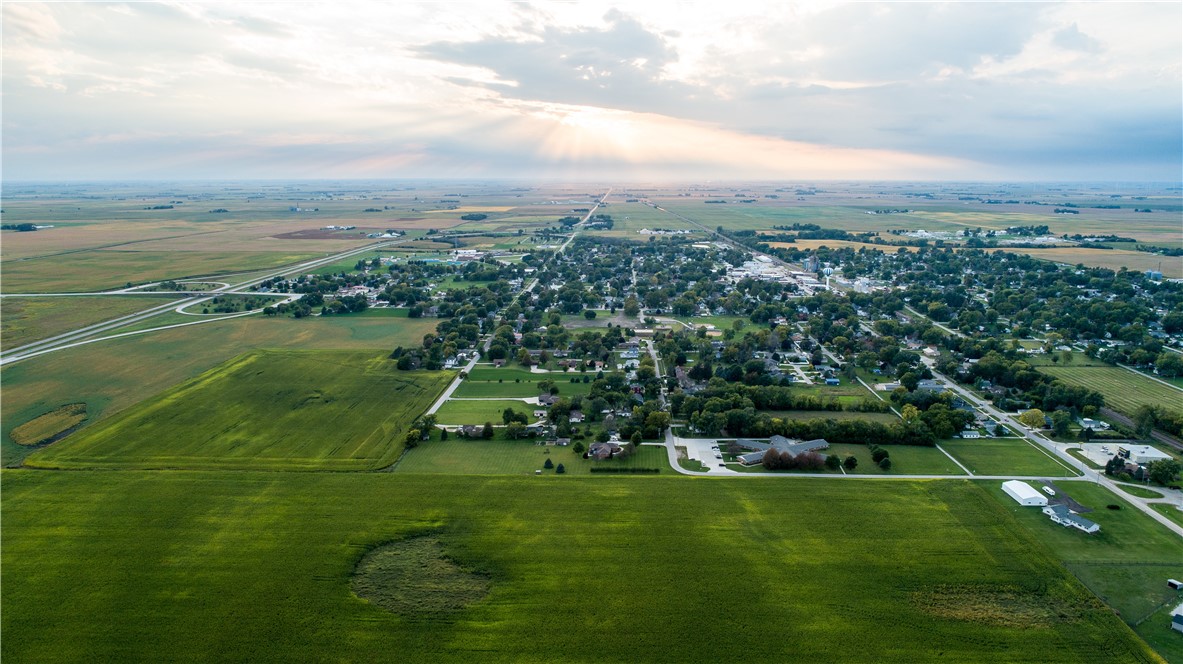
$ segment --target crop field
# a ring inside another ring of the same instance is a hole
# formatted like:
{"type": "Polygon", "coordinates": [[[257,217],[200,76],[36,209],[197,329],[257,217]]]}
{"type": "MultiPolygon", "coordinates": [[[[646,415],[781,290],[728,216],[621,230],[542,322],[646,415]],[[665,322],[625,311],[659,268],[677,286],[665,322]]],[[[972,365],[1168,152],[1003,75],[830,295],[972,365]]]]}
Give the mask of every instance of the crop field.
{"type": "Polygon", "coordinates": [[[562,462],[566,474],[591,475],[591,467],[638,468],[659,468],[666,473],[674,473],[669,467],[667,452],[663,446],[640,445],[633,456],[623,459],[589,460],[574,452],[571,447],[538,445],[535,440],[471,440],[453,436],[446,441],[431,440],[405,452],[395,468],[396,473],[421,474],[500,475],[534,475],[536,470],[542,470],[544,475],[554,475],[554,470],[543,469],[548,457],[556,466],[562,462]]]}
{"type": "Polygon", "coordinates": [[[1169,613],[1180,601],[1178,593],[1168,588],[1165,582],[1166,578],[1179,578],[1183,571],[1183,541],[1104,488],[1084,482],[1061,483],[1055,488],[1093,511],[1082,514],[1101,526],[1101,530],[1091,535],[1053,523],[1037,509],[1020,507],[1001,490],[1000,481],[986,485],[991,494],[1059,558],[1072,573],[1120,614],[1121,618],[1129,624],[1169,661],[1183,661],[1183,640],[1169,630],[1169,613]],[[1121,506],[1119,510],[1106,509],[1111,504],[1121,506]]]}
{"type": "Polygon", "coordinates": [[[479,425],[489,421],[498,426],[502,423],[502,413],[507,408],[512,408],[516,411],[525,413],[529,419],[533,421],[532,412],[540,406],[528,404],[520,400],[507,399],[503,400],[488,399],[474,400],[459,400],[452,398],[445,402],[437,412],[439,424],[456,425],[474,424],[479,425]]]}
{"type": "Polygon", "coordinates": [[[228,272],[277,267],[313,258],[319,254],[262,252],[142,252],[98,250],[70,254],[67,258],[53,257],[4,262],[2,266],[4,277],[2,286],[5,293],[83,292],[121,288],[127,283],[135,284],[168,279],[179,279],[228,272]]]}
{"type": "Polygon", "coordinates": [[[453,377],[449,372],[399,372],[391,360],[366,353],[318,351],[257,351],[237,358],[119,415],[27,458],[26,465],[47,468],[128,468],[151,469],[229,468],[280,469],[371,469],[391,464],[402,451],[402,438],[412,421],[427,408],[453,377]]]}
{"type": "Polygon", "coordinates": [[[942,447],[976,475],[1003,475],[1061,477],[1077,476],[1079,473],[1022,439],[983,439],[966,440],[958,439],[943,440],[939,442],[942,447]]]}
{"type": "Polygon", "coordinates": [[[65,403],[87,403],[89,426],[125,408],[206,371],[232,357],[256,348],[347,349],[387,352],[398,345],[418,345],[424,333],[434,328],[437,320],[342,316],[308,318],[299,320],[250,316],[99,342],[59,351],[2,367],[0,374],[4,387],[3,400],[4,416],[0,422],[0,448],[5,466],[21,462],[29,449],[11,443],[10,430],[65,403]]]}
{"type": "Polygon", "coordinates": [[[571,661],[838,661],[895,662],[996,660],[1000,651],[1037,662],[1154,661],[1154,656],[1110,610],[1098,602],[1003,505],[969,482],[841,482],[730,481],[656,477],[456,477],[414,474],[46,472],[5,471],[3,658],[14,661],[253,660],[370,660],[397,652],[400,661],[553,661],[558,654],[571,661]],[[456,613],[397,616],[351,594],[351,572],[366,553],[380,544],[428,534],[449,560],[488,579],[488,595],[456,613]],[[788,626],[790,638],[767,638],[770,625],[788,626]],[[834,638],[836,628],[853,638],[834,638]]]}
{"type": "Polygon", "coordinates": [[[94,297],[0,298],[0,346],[9,349],[107,320],[144,310],[174,299],[166,296],[103,296],[94,297]]]}
{"type": "Polygon", "coordinates": [[[1183,391],[1162,384],[1123,368],[1110,366],[1098,367],[1090,367],[1062,366],[1050,367],[1039,367],[1039,370],[1072,385],[1079,385],[1099,392],[1105,397],[1106,403],[1115,409],[1132,415],[1142,403],[1180,410],[1179,404],[1183,402],[1183,391]]]}

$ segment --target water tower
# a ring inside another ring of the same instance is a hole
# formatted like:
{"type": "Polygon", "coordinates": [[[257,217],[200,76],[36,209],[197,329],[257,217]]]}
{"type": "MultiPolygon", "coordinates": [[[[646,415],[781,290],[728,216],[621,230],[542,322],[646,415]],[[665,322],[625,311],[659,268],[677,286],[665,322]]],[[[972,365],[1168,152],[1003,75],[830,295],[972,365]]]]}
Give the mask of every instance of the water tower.
{"type": "Polygon", "coordinates": [[[834,271],[832,267],[827,267],[822,271],[826,278],[826,287],[828,291],[830,287],[830,278],[834,271]]]}

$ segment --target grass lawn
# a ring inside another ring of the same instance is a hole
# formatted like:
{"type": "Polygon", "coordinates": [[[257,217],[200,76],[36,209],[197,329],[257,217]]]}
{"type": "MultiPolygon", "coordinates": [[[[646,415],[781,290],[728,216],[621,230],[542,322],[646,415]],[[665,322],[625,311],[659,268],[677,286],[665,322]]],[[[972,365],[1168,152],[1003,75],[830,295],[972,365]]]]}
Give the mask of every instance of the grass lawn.
{"type": "Polygon", "coordinates": [[[258,351],[238,357],[99,425],[42,450],[25,461],[27,465],[45,468],[127,468],[160,469],[195,468],[314,469],[359,470],[381,467],[392,463],[402,451],[402,438],[411,422],[431,404],[452,378],[451,372],[399,372],[391,360],[370,353],[317,351],[258,351]]]}
{"type": "MultiPolygon", "coordinates": [[[[964,475],[964,471],[938,449],[927,447],[894,445],[885,447],[892,461],[892,467],[885,471],[874,462],[868,446],[853,444],[833,444],[826,450],[818,452],[824,456],[836,455],[844,459],[849,456],[854,456],[858,461],[857,467],[848,474],[902,475],[911,474],[932,475],[964,475]]],[[[768,472],[761,465],[744,466],[729,463],[728,468],[745,472],[768,472]]],[[[842,475],[842,470],[831,471],[824,469],[819,473],[835,475],[842,475]]],[[[796,473],[803,471],[772,471],[796,473]]]]}
{"type": "Polygon", "coordinates": [[[110,340],[59,351],[0,367],[0,380],[3,384],[3,416],[0,420],[0,448],[5,466],[19,463],[30,450],[12,443],[8,435],[12,429],[66,403],[86,403],[89,414],[86,427],[254,348],[361,349],[387,353],[397,345],[419,345],[424,333],[435,328],[436,319],[361,318],[346,316],[301,319],[268,319],[261,316],[250,316],[110,340]]]}
{"type": "Polygon", "coordinates": [[[104,296],[90,297],[0,298],[0,346],[9,349],[67,332],[89,325],[154,307],[174,299],[167,296],[104,296]]]}
{"type": "Polygon", "coordinates": [[[1138,486],[1119,484],[1120,489],[1124,492],[1134,496],[1145,498],[1156,499],[1164,497],[1162,493],[1151,489],[1138,486]]]}
{"type": "MultiPolygon", "coordinates": [[[[1000,661],[1048,662],[1153,661],[1146,646],[1061,566],[1059,559],[983,488],[964,481],[892,482],[805,482],[695,479],[679,477],[488,477],[371,473],[50,472],[4,471],[2,657],[7,661],[369,661],[394,657],[403,662],[485,661],[842,661],[875,662],[1000,661]],[[447,615],[396,616],[351,594],[350,575],[365,553],[381,544],[430,532],[446,557],[488,579],[489,595],[467,608],[447,615]],[[791,626],[791,638],[766,638],[770,625],[791,626]]],[[[1139,548],[1183,555],[1159,540],[1139,548]]]]}
{"type": "Polygon", "coordinates": [[[592,467],[660,468],[665,472],[671,472],[665,448],[654,446],[639,446],[635,455],[629,458],[597,461],[584,459],[569,447],[539,445],[533,440],[472,440],[452,436],[446,441],[432,440],[406,452],[394,470],[399,473],[458,474],[469,475],[533,475],[536,470],[542,470],[545,475],[554,474],[554,470],[544,470],[545,459],[550,458],[555,465],[563,463],[566,474],[590,475],[592,467]]]}
{"type": "Polygon", "coordinates": [[[502,414],[506,408],[512,408],[516,411],[525,413],[530,420],[534,422],[533,412],[538,406],[518,400],[466,400],[448,399],[437,412],[439,424],[460,425],[471,424],[480,425],[490,421],[495,425],[502,424],[502,414]]]}
{"type": "Polygon", "coordinates": [[[1102,367],[1059,367],[1040,367],[1040,371],[1056,377],[1068,384],[1081,386],[1098,391],[1105,397],[1106,403],[1115,409],[1132,416],[1142,403],[1170,408],[1173,403],[1175,411],[1182,410],[1178,404],[1183,403],[1183,391],[1156,382],[1135,372],[1119,367],[1106,366],[1102,367]]]}
{"type": "Polygon", "coordinates": [[[977,439],[973,440],[951,439],[939,441],[941,446],[976,475],[1007,475],[1056,477],[1075,476],[1079,474],[1024,439],[977,439]]]}
{"type": "MultiPolygon", "coordinates": [[[[541,392],[538,386],[538,381],[480,381],[469,379],[464,380],[453,395],[454,397],[467,398],[528,397],[537,397],[541,392]]],[[[559,390],[559,397],[569,397],[589,394],[591,389],[591,383],[572,382],[565,376],[555,376],[554,381],[559,390]]],[[[547,380],[546,374],[534,374],[542,380],[547,380]]]]}
{"type": "MultiPolygon", "coordinates": [[[[1149,617],[1167,603],[1172,609],[1180,600],[1178,593],[1166,587],[1166,579],[1183,576],[1183,541],[1103,487],[1085,482],[1064,482],[1057,485],[1057,491],[1068,495],[1093,511],[1082,515],[1102,526],[1100,530],[1092,535],[1054,524],[1036,508],[1020,507],[1001,491],[1001,481],[985,485],[993,496],[1058,557],[1074,575],[1118,612],[1123,620],[1132,625],[1149,617]],[[1121,505],[1121,510],[1105,509],[1108,504],[1121,505]]],[[[1169,661],[1183,661],[1183,640],[1155,627],[1155,621],[1147,621],[1134,628],[1169,661]]],[[[1169,619],[1156,621],[1165,624],[1169,619]]]]}
{"type": "Polygon", "coordinates": [[[1152,503],[1151,507],[1171,520],[1183,526],[1183,510],[1180,510],[1177,505],[1173,504],[1159,503],[1152,503]]]}

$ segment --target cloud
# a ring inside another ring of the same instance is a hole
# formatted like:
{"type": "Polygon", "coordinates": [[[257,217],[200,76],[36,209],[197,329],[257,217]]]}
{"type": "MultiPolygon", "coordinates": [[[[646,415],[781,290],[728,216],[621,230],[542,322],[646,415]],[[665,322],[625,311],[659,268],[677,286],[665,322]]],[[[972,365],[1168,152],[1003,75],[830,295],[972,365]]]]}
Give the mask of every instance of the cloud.
{"type": "Polygon", "coordinates": [[[1087,35],[1080,31],[1077,25],[1074,23],[1067,27],[1059,30],[1054,34],[1053,43],[1061,48],[1089,53],[1097,53],[1101,51],[1102,47],[1099,41],[1087,35]]]}

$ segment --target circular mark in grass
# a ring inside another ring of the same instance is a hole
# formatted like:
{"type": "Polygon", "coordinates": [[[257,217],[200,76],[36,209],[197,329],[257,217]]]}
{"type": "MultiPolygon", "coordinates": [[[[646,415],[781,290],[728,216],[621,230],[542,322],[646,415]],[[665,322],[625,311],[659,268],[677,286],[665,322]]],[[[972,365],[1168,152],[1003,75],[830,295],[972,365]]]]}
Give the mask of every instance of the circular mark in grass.
{"type": "Polygon", "coordinates": [[[434,615],[459,612],[488,595],[491,583],[487,577],[462,568],[447,556],[438,538],[434,536],[420,536],[379,546],[365,555],[355,569],[351,585],[355,594],[393,613],[407,617],[430,617],[434,615]]]}

